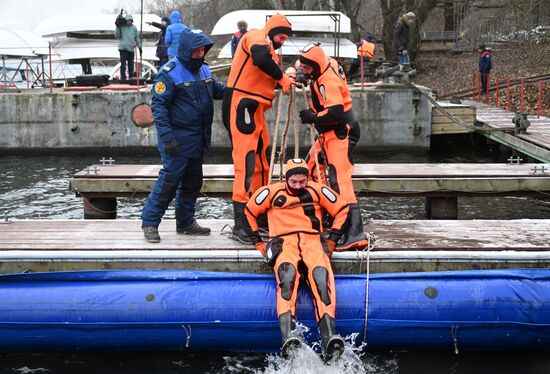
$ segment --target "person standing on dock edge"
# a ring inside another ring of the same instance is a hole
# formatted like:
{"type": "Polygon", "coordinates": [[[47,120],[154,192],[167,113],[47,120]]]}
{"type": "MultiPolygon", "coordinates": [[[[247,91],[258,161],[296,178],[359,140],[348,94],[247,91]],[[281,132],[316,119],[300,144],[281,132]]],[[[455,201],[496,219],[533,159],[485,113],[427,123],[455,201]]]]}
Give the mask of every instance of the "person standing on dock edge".
{"type": "Polygon", "coordinates": [[[291,33],[291,25],[283,15],[275,13],[266,23],[262,30],[254,29],[247,32],[241,39],[235,54],[229,76],[222,108],[224,125],[229,132],[232,144],[232,156],[234,167],[234,179],[232,196],[234,211],[234,224],[230,238],[245,243],[250,243],[250,230],[244,214],[244,207],[249,198],[256,189],[268,183],[269,165],[269,150],[270,140],[264,112],[270,108],[275,95],[274,90],[278,83],[285,94],[293,84],[291,78],[284,74],[279,66],[279,59],[275,51],[283,45],[291,33]]]}
{"type": "Polygon", "coordinates": [[[416,19],[416,15],[412,12],[408,12],[401,17],[396,23],[393,30],[392,47],[392,51],[394,55],[397,59],[398,64],[402,65],[406,64],[410,64],[410,57],[408,51],[410,39],[410,28],[414,23],[416,19]]]}
{"type": "Polygon", "coordinates": [[[126,79],[126,64],[128,67],[128,78],[135,78],[134,63],[134,52],[136,47],[141,51],[142,46],[138,31],[135,25],[133,25],[133,18],[131,14],[126,14],[125,16],[119,15],[115,22],[116,27],[115,36],[118,40],[118,48],[120,55],[120,80],[125,83],[126,79]]]}
{"type": "MultiPolygon", "coordinates": [[[[313,180],[317,180],[314,146],[318,155],[323,153],[328,169],[329,185],[334,190],[339,193],[349,205],[349,215],[343,239],[339,246],[343,249],[347,249],[366,246],[368,241],[363,229],[360,206],[358,206],[352,181],[354,167],[352,155],[353,149],[360,137],[360,128],[353,115],[352,102],[343,70],[334,59],[328,58],[318,43],[311,43],[300,52],[300,63],[306,78],[310,79],[310,85],[311,99],[310,108],[300,111],[301,122],[305,124],[313,124],[320,134],[307,156],[307,160],[310,176],[313,180]]],[[[325,175],[324,166],[321,175],[325,175]]],[[[323,183],[327,181],[317,181],[323,183]]]]}
{"type": "Polygon", "coordinates": [[[209,235],[211,229],[199,226],[194,217],[196,200],[202,186],[203,175],[202,170],[204,148],[210,148],[213,113],[213,99],[221,100],[226,86],[213,78],[203,58],[213,45],[213,41],[201,30],[186,28],[181,34],[177,57],[169,61],[156,76],[152,92],[152,110],[158,138],[158,146],[163,166],[159,173],[159,177],[147,199],[141,215],[145,239],[149,242],[159,242],[158,226],[171,201],[176,197],[176,229],[178,233],[194,235],[209,235]]]}
{"type": "Polygon", "coordinates": [[[488,77],[490,73],[492,65],[492,57],[490,52],[484,44],[480,44],[478,49],[479,55],[479,59],[478,64],[481,81],[481,93],[484,97],[487,92],[487,83],[488,77]]]}
{"type": "Polygon", "coordinates": [[[349,211],[348,203],[334,191],[325,185],[308,180],[308,166],[303,159],[291,159],[286,163],[285,174],[285,181],[262,187],[255,192],[246,205],[245,213],[252,230],[253,243],[274,269],[277,283],[277,313],[281,334],[283,356],[287,357],[290,350],[300,345],[300,341],[293,331],[296,327],[296,301],[302,272],[310,288],[314,301],[314,305],[326,361],[331,361],[339,357],[344,349],[344,341],[336,332],[336,292],[333,272],[331,267],[330,258],[342,233],[342,229],[349,211]],[[268,218],[270,243],[263,242],[258,232],[258,218],[266,211],[268,218]],[[334,221],[331,228],[325,232],[322,226],[323,209],[333,217],[334,221]]]}

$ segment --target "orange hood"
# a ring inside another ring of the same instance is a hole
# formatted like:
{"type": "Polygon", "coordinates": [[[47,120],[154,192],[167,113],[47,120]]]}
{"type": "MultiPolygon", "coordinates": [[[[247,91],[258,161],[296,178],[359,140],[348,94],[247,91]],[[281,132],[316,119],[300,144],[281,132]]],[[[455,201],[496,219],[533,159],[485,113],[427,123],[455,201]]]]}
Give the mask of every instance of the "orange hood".
{"type": "Polygon", "coordinates": [[[287,34],[289,37],[292,31],[292,26],[285,16],[279,13],[276,13],[268,19],[264,27],[264,31],[266,35],[268,35],[271,40],[273,40],[273,37],[278,34],[287,34]]]}
{"type": "Polygon", "coordinates": [[[326,55],[323,49],[317,44],[311,44],[303,48],[304,50],[300,52],[299,61],[300,59],[301,64],[305,64],[311,66],[313,69],[312,76],[314,80],[318,79],[322,72],[326,70],[328,66],[328,60],[326,55]]]}

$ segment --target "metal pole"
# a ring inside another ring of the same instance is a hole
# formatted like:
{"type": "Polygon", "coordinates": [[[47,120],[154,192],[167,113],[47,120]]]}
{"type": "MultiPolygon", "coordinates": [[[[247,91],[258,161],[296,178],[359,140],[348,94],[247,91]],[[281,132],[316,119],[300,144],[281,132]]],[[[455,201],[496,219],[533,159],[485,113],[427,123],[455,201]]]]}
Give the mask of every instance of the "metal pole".
{"type": "Polygon", "coordinates": [[[520,102],[520,111],[523,112],[524,112],[524,80],[522,77],[521,84],[520,102]]]}
{"type": "Polygon", "coordinates": [[[363,56],[361,55],[357,56],[360,58],[361,78],[361,90],[364,91],[364,63],[363,56]]]}
{"type": "Polygon", "coordinates": [[[53,93],[53,87],[52,72],[52,68],[51,51],[51,43],[49,43],[49,73],[50,91],[50,95],[54,94],[53,93]]]}
{"type": "Polygon", "coordinates": [[[27,89],[29,89],[29,67],[28,60],[25,59],[26,67],[26,77],[27,85],[27,89]]]}
{"type": "MultiPolygon", "coordinates": [[[[141,0],[140,11],[140,39],[142,47],[141,51],[143,49],[144,44],[143,39],[143,0],[141,0]]],[[[137,82],[137,86],[139,86],[140,69],[136,71],[137,82]]],[[[142,53],[140,53],[140,61],[139,66],[142,67],[143,65],[143,60],[142,53]]]]}
{"type": "Polygon", "coordinates": [[[474,70],[472,77],[472,100],[475,100],[476,88],[476,74],[474,70]]]}
{"type": "Polygon", "coordinates": [[[5,57],[6,56],[2,55],[3,74],[4,82],[4,92],[8,91],[7,90],[7,78],[5,62],[5,57]]]}
{"type": "Polygon", "coordinates": [[[486,93],[485,91],[486,99],[486,104],[489,104],[490,102],[490,95],[491,79],[491,75],[489,74],[487,74],[486,79],[486,93]]]}
{"type": "Polygon", "coordinates": [[[500,85],[499,81],[499,77],[497,75],[496,82],[496,91],[495,106],[498,107],[499,107],[499,85],[500,85]]]}
{"type": "Polygon", "coordinates": [[[511,98],[510,85],[511,79],[509,76],[507,79],[507,110],[510,111],[511,111],[511,98]]]}
{"type": "Polygon", "coordinates": [[[44,59],[43,55],[41,55],[42,71],[42,86],[44,89],[45,85],[45,74],[44,59]]]}
{"type": "Polygon", "coordinates": [[[541,79],[539,82],[539,90],[538,101],[537,114],[537,118],[539,118],[541,114],[541,106],[543,90],[543,83],[541,79]]]}

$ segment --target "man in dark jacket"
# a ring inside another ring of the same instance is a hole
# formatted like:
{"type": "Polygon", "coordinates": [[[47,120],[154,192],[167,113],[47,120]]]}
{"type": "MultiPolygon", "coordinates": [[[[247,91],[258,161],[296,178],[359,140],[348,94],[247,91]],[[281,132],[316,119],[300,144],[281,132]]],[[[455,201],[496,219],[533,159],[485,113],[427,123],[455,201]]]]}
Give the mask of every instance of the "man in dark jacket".
{"type": "Polygon", "coordinates": [[[204,56],[213,45],[213,41],[199,29],[185,28],[180,36],[177,56],[168,62],[157,75],[152,92],[152,111],[157,131],[158,145],[163,165],[156,183],[146,201],[141,217],[145,240],[149,242],[159,242],[158,226],[171,201],[176,197],[176,228],[178,233],[194,235],[209,235],[211,229],[199,226],[194,217],[196,200],[202,185],[202,166],[204,149],[210,148],[213,113],[213,99],[222,99],[225,85],[214,80],[207,65],[204,61],[204,56]]]}
{"type": "Polygon", "coordinates": [[[247,21],[242,20],[237,23],[238,31],[234,33],[231,42],[231,52],[232,58],[235,54],[235,52],[239,42],[243,35],[247,32],[247,28],[248,26],[246,22],[247,21]]]}
{"type": "Polygon", "coordinates": [[[478,63],[481,80],[482,90],[482,95],[486,95],[487,91],[487,81],[490,74],[492,62],[492,57],[490,52],[483,43],[479,47],[479,59],[478,63]]]}
{"type": "Polygon", "coordinates": [[[170,20],[167,16],[161,18],[161,23],[153,22],[145,22],[149,25],[151,25],[161,30],[161,34],[157,43],[156,55],[159,59],[159,68],[168,62],[168,55],[167,46],[165,43],[166,29],[170,24],[170,20]]]}
{"type": "Polygon", "coordinates": [[[410,38],[410,27],[415,23],[416,17],[413,12],[408,12],[401,17],[396,23],[393,30],[392,49],[394,56],[397,56],[398,62],[401,65],[406,64],[410,64],[410,60],[408,50],[410,38]]]}

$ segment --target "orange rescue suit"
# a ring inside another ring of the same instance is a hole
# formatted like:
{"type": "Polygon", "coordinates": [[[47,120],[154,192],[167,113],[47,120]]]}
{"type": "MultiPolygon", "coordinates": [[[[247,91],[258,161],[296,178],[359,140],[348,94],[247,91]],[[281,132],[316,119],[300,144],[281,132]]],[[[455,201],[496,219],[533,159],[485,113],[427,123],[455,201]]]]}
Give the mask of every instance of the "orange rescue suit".
{"type": "Polygon", "coordinates": [[[358,53],[358,57],[366,57],[370,60],[372,61],[375,51],[375,43],[362,39],[362,40],[357,52],[358,53]]]}
{"type": "Polygon", "coordinates": [[[285,93],[291,87],[291,81],[289,77],[283,74],[279,66],[279,60],[271,39],[275,33],[282,33],[291,34],[291,25],[283,15],[277,13],[268,20],[262,30],[254,29],[247,32],[242,38],[235,53],[227,84],[222,108],[224,125],[230,132],[232,144],[232,155],[235,175],[232,199],[237,202],[245,203],[253,192],[258,188],[268,183],[269,163],[268,158],[270,141],[264,112],[271,108],[275,88],[278,83],[285,93]]]}
{"type": "MultiPolygon", "coordinates": [[[[352,108],[352,101],[343,70],[334,59],[328,58],[320,47],[316,46],[300,54],[301,63],[314,67],[313,79],[310,84],[311,98],[310,108],[316,113],[315,125],[320,135],[314,146],[320,155],[322,151],[328,165],[329,185],[344,198],[348,203],[357,203],[352,181],[352,176],[354,167],[351,155],[352,148],[357,142],[360,135],[359,126],[354,120],[352,108]]],[[[313,146],[307,158],[310,175],[314,180],[318,180],[315,168],[313,146]]]]}
{"type": "Polygon", "coordinates": [[[294,195],[289,192],[286,183],[277,183],[262,187],[253,194],[246,206],[245,211],[249,223],[253,231],[258,231],[257,219],[262,213],[267,212],[269,227],[270,244],[276,241],[283,248],[273,264],[277,282],[277,311],[278,317],[290,311],[292,316],[296,316],[296,300],[300,277],[299,262],[305,265],[306,279],[313,295],[317,322],[326,314],[335,319],[336,295],[334,277],[325,240],[322,236],[322,210],[326,211],[335,218],[327,239],[338,241],[349,211],[348,204],[334,191],[328,187],[310,180],[301,195],[294,195]]]}

